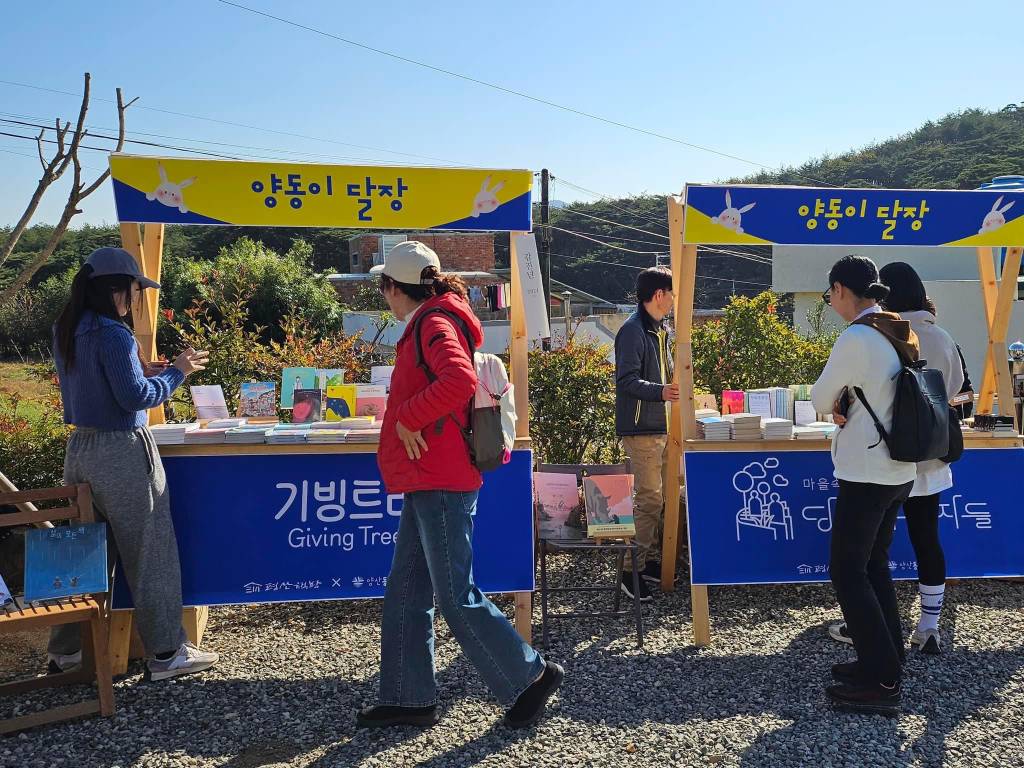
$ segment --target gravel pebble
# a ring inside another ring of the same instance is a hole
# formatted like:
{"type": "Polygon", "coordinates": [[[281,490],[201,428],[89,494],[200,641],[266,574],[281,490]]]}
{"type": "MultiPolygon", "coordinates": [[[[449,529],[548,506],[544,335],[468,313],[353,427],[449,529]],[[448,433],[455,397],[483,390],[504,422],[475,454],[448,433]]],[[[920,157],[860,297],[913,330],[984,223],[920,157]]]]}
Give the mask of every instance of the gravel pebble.
{"type": "MultiPolygon", "coordinates": [[[[445,710],[440,724],[431,730],[356,731],[355,710],[375,700],[378,675],[380,603],[368,601],[213,609],[204,645],[223,654],[221,663],[209,673],[160,684],[143,683],[139,661],[116,686],[117,716],[81,720],[0,739],[0,766],[7,768],[70,766],[77,768],[271,768],[519,766],[817,766],[1024,766],[1024,649],[1020,633],[1023,584],[985,580],[949,586],[943,618],[945,653],[937,658],[910,653],[904,685],[904,714],[894,719],[834,713],[821,695],[831,664],[850,658],[850,650],[828,639],[824,626],[840,617],[829,585],[712,588],[713,645],[700,649],[693,647],[686,586],[645,608],[646,649],[638,651],[630,619],[554,623],[549,657],[566,665],[566,682],[543,721],[530,733],[511,732],[501,725],[501,714],[442,620],[437,625],[438,679],[445,710]]],[[[611,578],[608,564],[597,555],[552,557],[552,581],[611,578]]],[[[0,701],[0,717],[76,701],[84,689],[59,689],[0,701]]],[[[918,609],[914,584],[900,584],[898,590],[906,626],[918,609]]],[[[602,598],[587,595],[555,598],[564,609],[598,607],[602,598]]],[[[43,661],[23,653],[23,670],[43,661]]],[[[497,601],[511,614],[511,600],[497,601]]],[[[534,627],[539,642],[539,609],[534,627]]]]}

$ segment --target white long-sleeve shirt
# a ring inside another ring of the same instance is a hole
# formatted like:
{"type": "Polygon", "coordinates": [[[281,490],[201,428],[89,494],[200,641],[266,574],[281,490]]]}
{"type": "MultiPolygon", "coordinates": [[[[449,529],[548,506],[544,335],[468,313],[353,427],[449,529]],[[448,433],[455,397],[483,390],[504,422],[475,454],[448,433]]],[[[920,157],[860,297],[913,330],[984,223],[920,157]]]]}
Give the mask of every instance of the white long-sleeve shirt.
{"type": "MultiPolygon", "coordinates": [[[[815,410],[821,413],[830,413],[845,386],[853,394],[854,387],[860,387],[881,422],[887,429],[892,421],[895,386],[893,378],[901,368],[899,357],[889,340],[879,332],[867,326],[851,324],[837,339],[822,374],[812,388],[811,397],[815,410]]],[[[881,439],[870,415],[859,399],[855,398],[848,411],[846,425],[836,430],[831,445],[835,477],[841,480],[882,485],[900,485],[914,481],[917,473],[915,463],[893,461],[887,446],[881,439]]]]}
{"type": "MultiPolygon", "coordinates": [[[[917,334],[920,348],[920,359],[926,362],[926,367],[937,369],[942,373],[946,388],[947,400],[958,394],[964,382],[963,367],[954,341],[947,332],[937,325],[935,316],[926,310],[900,313],[901,318],[910,322],[912,330],[917,334]]],[[[953,486],[951,466],[940,459],[917,463],[917,475],[911,496],[926,496],[941,492],[953,486]]]]}

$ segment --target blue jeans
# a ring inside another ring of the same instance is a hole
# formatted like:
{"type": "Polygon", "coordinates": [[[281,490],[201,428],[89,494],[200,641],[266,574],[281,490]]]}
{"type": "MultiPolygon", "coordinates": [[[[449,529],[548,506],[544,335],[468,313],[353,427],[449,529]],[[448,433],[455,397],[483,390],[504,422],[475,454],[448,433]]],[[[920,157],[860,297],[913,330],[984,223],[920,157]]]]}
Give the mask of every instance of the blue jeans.
{"type": "Polygon", "coordinates": [[[509,707],[545,670],[542,657],[520,638],[506,617],[475,585],[472,570],[472,532],[478,492],[423,491],[406,494],[391,572],[388,580],[383,607],[380,698],[381,705],[419,707],[437,704],[434,658],[434,599],[460,646],[500,703],[509,707]]]}

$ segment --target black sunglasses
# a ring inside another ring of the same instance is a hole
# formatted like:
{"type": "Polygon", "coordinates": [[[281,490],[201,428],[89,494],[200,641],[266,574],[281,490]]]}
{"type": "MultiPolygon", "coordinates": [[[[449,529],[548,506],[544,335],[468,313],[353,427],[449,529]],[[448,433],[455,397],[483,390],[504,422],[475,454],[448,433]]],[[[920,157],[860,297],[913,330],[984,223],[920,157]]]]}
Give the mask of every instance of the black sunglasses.
{"type": "Polygon", "coordinates": [[[831,306],[831,295],[832,287],[824,291],[821,297],[823,302],[827,305],[831,306]]]}

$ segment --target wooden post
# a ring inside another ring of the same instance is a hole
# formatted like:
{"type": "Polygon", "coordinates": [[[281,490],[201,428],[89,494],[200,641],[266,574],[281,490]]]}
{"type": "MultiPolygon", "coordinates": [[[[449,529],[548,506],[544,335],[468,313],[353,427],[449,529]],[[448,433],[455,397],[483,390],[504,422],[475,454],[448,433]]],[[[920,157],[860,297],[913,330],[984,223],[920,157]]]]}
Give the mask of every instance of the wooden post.
{"type": "MultiPolygon", "coordinates": [[[[162,251],[164,235],[164,224],[146,224],[144,244],[139,225],[132,223],[122,223],[120,227],[123,247],[135,258],[144,276],[159,282],[162,262],[162,251]]],[[[156,332],[159,303],[159,291],[150,288],[141,307],[133,305],[132,310],[136,337],[138,341],[142,357],[149,362],[157,358],[156,332]]],[[[148,416],[150,425],[164,423],[163,406],[150,409],[148,416]]]]}
{"type": "MultiPolygon", "coordinates": [[[[990,341],[997,300],[998,290],[994,265],[994,252],[992,248],[978,247],[977,253],[979,272],[979,277],[986,322],[986,328],[990,341]]],[[[990,413],[993,405],[993,396],[996,390],[995,373],[996,369],[992,355],[991,343],[986,346],[985,362],[978,392],[979,396],[977,413],[990,413]]]]}
{"type": "Polygon", "coordinates": [[[133,614],[132,610],[115,610],[110,612],[109,635],[109,657],[113,676],[119,676],[127,673],[130,654],[133,614]]]}
{"type": "Polygon", "coordinates": [[[515,626],[517,631],[526,643],[530,644],[532,641],[532,604],[533,592],[514,592],[515,606],[515,626]]]}
{"type": "Polygon", "coordinates": [[[208,622],[209,610],[208,606],[197,606],[199,607],[183,608],[183,626],[189,641],[199,647],[208,622]]]}
{"type": "Polygon", "coordinates": [[[997,296],[994,316],[992,320],[989,335],[989,358],[994,366],[996,386],[999,397],[999,415],[1010,415],[1014,420],[1016,434],[1020,434],[1020,425],[1017,421],[1013,395],[1012,381],[1008,363],[1007,344],[1007,335],[1014,301],[1017,297],[1018,279],[1022,257],[1022,250],[1019,246],[1007,249],[997,296]]]}
{"type": "Polygon", "coordinates": [[[511,291],[510,316],[510,365],[517,419],[516,432],[517,439],[529,439],[529,390],[528,367],[528,346],[523,289],[519,274],[518,256],[515,237],[522,233],[511,232],[509,239],[510,243],[511,291]]]}

